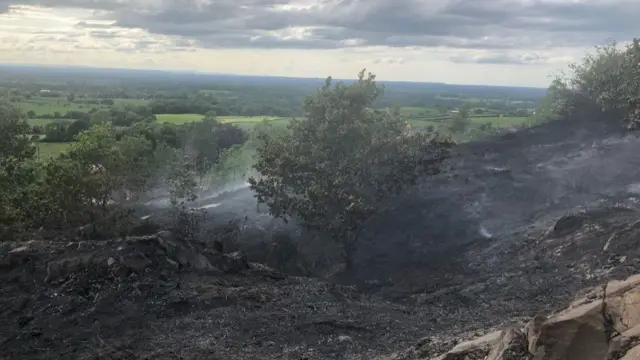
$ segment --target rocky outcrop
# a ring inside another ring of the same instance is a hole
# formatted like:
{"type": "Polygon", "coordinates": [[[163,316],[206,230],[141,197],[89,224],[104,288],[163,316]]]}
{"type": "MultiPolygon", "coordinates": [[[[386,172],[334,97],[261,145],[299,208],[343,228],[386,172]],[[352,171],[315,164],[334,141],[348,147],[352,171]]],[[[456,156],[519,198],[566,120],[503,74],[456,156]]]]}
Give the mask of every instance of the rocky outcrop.
{"type": "Polygon", "coordinates": [[[602,286],[585,291],[564,310],[549,316],[537,316],[527,322],[514,325],[502,330],[490,332],[478,338],[462,342],[442,354],[435,354],[429,350],[429,344],[436,343],[431,340],[423,340],[411,349],[391,356],[393,360],[423,359],[438,360],[633,360],[640,359],[640,275],[634,275],[622,281],[612,281],[602,286]]]}

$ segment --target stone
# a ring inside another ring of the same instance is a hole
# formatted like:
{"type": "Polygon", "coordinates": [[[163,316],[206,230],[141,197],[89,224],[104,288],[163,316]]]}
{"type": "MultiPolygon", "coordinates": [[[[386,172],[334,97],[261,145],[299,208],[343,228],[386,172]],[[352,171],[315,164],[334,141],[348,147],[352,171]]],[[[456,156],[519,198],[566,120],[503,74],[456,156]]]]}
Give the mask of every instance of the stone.
{"type": "Polygon", "coordinates": [[[214,257],[214,266],[224,272],[230,273],[234,273],[249,269],[249,263],[246,255],[242,252],[234,252],[229,254],[221,254],[214,257]]]}
{"type": "Polygon", "coordinates": [[[501,335],[498,341],[494,343],[486,359],[487,360],[525,360],[532,359],[532,355],[528,352],[528,342],[525,333],[519,329],[515,328],[509,328],[502,331],[501,335]]]}
{"type": "Polygon", "coordinates": [[[473,340],[463,342],[457,345],[452,350],[440,356],[435,360],[485,360],[491,349],[492,345],[501,339],[502,331],[495,331],[473,340]]]}
{"type": "Polygon", "coordinates": [[[49,282],[66,277],[72,273],[80,271],[89,267],[93,261],[93,254],[86,254],[55,261],[52,261],[47,264],[47,275],[44,282],[49,282]]]}
{"type": "Polygon", "coordinates": [[[111,257],[110,256],[107,260],[107,264],[109,267],[113,266],[116,262],[115,258],[111,257]]]}
{"type": "Polygon", "coordinates": [[[529,349],[535,360],[554,360],[558,359],[571,360],[604,360],[608,350],[608,341],[606,333],[602,302],[597,301],[568,309],[551,317],[542,323],[538,333],[529,340],[529,349]]]}
{"type": "Polygon", "coordinates": [[[620,360],[636,360],[640,359],[640,345],[639,345],[637,346],[636,346],[627,352],[620,360]]]}
{"type": "Polygon", "coordinates": [[[36,255],[34,253],[30,252],[27,246],[23,246],[10,250],[4,257],[0,258],[0,269],[11,269],[29,261],[31,257],[36,255]]]}
{"type": "Polygon", "coordinates": [[[144,254],[136,252],[136,253],[127,254],[121,257],[120,261],[122,265],[135,272],[139,274],[143,273],[146,268],[152,265],[152,262],[144,254]]]}
{"type": "Polygon", "coordinates": [[[342,343],[349,342],[353,343],[353,339],[349,336],[345,335],[341,335],[337,337],[338,342],[342,343]]]}
{"type": "Polygon", "coordinates": [[[636,275],[621,281],[612,281],[607,284],[606,291],[606,309],[612,320],[614,328],[619,332],[624,332],[640,324],[640,276],[636,275]]]}
{"type": "Polygon", "coordinates": [[[20,246],[8,252],[11,254],[13,254],[25,252],[29,250],[30,249],[26,246],[20,246]]]}

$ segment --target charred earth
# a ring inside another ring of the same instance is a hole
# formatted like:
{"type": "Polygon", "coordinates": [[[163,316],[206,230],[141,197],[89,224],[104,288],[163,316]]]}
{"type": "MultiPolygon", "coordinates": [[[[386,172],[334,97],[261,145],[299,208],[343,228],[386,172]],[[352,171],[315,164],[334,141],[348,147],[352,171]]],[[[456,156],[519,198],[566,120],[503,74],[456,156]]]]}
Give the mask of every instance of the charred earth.
{"type": "MultiPolygon", "coordinates": [[[[447,165],[452,169],[397,198],[364,228],[356,264],[356,280],[353,286],[332,284],[328,276],[316,278],[290,275],[303,272],[264,266],[259,251],[243,251],[241,237],[221,252],[205,241],[192,241],[160,229],[151,234],[101,242],[41,238],[25,243],[1,243],[0,255],[0,358],[15,359],[367,359],[386,356],[409,346],[424,335],[451,338],[530,318],[566,307],[580,289],[640,272],[638,233],[640,142],[633,134],[624,134],[617,124],[587,117],[555,122],[458,147],[447,165]]],[[[212,231],[234,219],[243,219],[242,231],[285,232],[297,243],[307,236],[294,227],[271,219],[256,207],[249,189],[243,188],[202,200],[194,207],[208,207],[212,231]]],[[[138,210],[162,228],[170,222],[165,210],[151,204],[138,210]]]]}

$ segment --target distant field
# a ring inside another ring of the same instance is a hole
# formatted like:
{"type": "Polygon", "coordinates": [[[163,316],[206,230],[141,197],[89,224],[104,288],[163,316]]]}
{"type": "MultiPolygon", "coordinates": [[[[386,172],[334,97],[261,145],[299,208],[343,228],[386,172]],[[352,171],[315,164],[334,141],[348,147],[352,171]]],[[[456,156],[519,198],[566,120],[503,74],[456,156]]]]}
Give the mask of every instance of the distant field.
{"type": "Polygon", "coordinates": [[[436,110],[431,108],[419,107],[400,107],[400,114],[405,117],[411,118],[420,117],[434,117],[443,115],[436,110]]]}
{"type": "Polygon", "coordinates": [[[53,115],[56,112],[63,114],[69,111],[89,111],[92,107],[96,107],[100,108],[102,106],[96,105],[70,103],[64,99],[48,99],[44,100],[33,100],[20,102],[16,105],[24,112],[34,111],[36,115],[51,114],[53,115]]]}
{"type": "Polygon", "coordinates": [[[45,159],[55,157],[61,153],[69,148],[72,143],[59,143],[51,142],[53,143],[45,142],[37,142],[36,145],[38,149],[38,157],[41,159],[45,159]]]}
{"type": "Polygon", "coordinates": [[[33,126],[34,125],[42,126],[43,127],[52,122],[56,120],[52,119],[49,119],[35,118],[31,118],[27,120],[28,124],[33,126]]]}
{"type": "Polygon", "coordinates": [[[408,120],[409,124],[415,129],[418,129],[424,127],[432,126],[436,127],[443,124],[445,122],[428,120],[418,119],[410,119],[411,120],[408,120]]]}
{"type": "MultiPolygon", "coordinates": [[[[80,111],[87,112],[93,108],[108,108],[109,106],[105,105],[89,104],[67,101],[67,99],[62,97],[58,98],[48,98],[34,97],[28,100],[19,102],[16,105],[24,112],[34,111],[38,115],[49,114],[53,115],[57,112],[64,114],[69,111],[80,111]]],[[[149,100],[135,99],[114,99],[114,106],[134,105],[138,106],[148,104],[149,100]]]]}
{"type": "Polygon", "coordinates": [[[491,123],[496,126],[503,127],[515,125],[519,125],[524,123],[530,118],[524,117],[489,117],[475,118],[471,117],[472,121],[478,124],[487,123],[491,123]]]}
{"type": "Polygon", "coordinates": [[[114,99],[114,105],[116,106],[120,106],[129,105],[138,106],[147,105],[149,102],[149,100],[139,99],[114,99]]]}
{"type": "Polygon", "coordinates": [[[179,125],[199,121],[203,119],[203,115],[197,114],[157,114],[156,117],[158,122],[165,123],[169,123],[179,125]]]}
{"type": "MultiPolygon", "coordinates": [[[[253,117],[239,116],[220,116],[215,118],[222,123],[232,123],[244,128],[249,128],[256,124],[265,120],[272,121],[276,123],[286,123],[290,119],[270,116],[257,116],[253,117]]],[[[158,114],[156,115],[158,122],[165,123],[170,123],[178,125],[199,121],[203,119],[203,115],[197,114],[158,114]]]]}

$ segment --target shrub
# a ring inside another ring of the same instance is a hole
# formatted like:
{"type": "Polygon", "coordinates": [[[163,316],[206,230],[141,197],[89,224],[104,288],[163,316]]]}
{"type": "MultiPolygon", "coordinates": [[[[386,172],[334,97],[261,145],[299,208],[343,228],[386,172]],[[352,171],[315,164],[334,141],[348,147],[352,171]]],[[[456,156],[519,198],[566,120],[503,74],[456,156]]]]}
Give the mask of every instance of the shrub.
{"type": "Polygon", "coordinates": [[[377,86],[374,75],[369,74],[367,78],[362,70],[357,81],[350,85],[339,84],[332,86],[331,78],[327,79],[325,86],[304,102],[306,117],[302,120],[293,119],[289,126],[290,132],[270,136],[262,135],[263,145],[257,149],[255,169],[260,173],[260,177],[248,179],[252,188],[257,194],[258,202],[268,204],[271,214],[285,219],[296,216],[307,227],[325,232],[342,245],[347,268],[352,268],[360,225],[374,213],[385,202],[409,186],[416,184],[422,176],[439,172],[439,165],[448,155],[448,148],[453,144],[450,139],[434,134],[420,133],[406,134],[404,121],[390,111],[372,109],[373,102],[381,95],[382,89],[377,86]]]}

